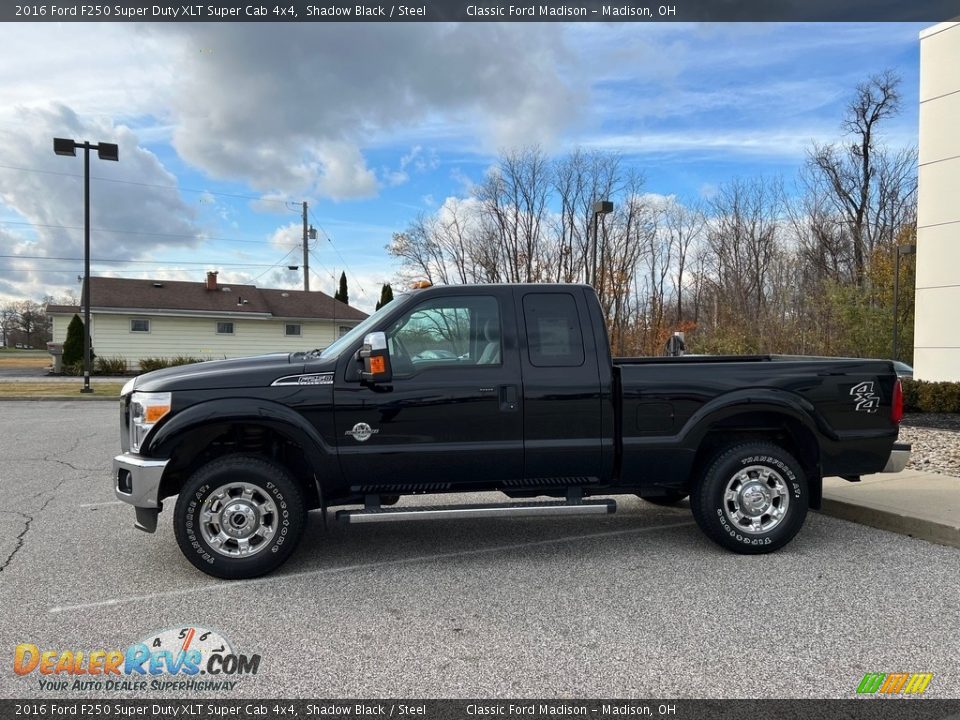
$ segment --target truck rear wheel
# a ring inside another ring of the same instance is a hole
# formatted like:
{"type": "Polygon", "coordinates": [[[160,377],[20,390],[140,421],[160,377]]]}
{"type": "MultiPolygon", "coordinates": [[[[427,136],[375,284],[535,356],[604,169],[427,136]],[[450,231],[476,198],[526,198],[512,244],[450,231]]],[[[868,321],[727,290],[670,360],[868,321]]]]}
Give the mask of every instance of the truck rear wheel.
{"type": "Polygon", "coordinates": [[[232,455],[214,460],[198,469],[186,482],[179,495],[175,509],[174,530],[181,551],[192,564],[204,572],[219,578],[240,579],[263,575],[280,566],[292,553],[302,534],[306,515],[300,489],[284,467],[260,456],[250,455],[232,455]]]}
{"type": "Polygon", "coordinates": [[[772,552],[786,545],[797,533],[805,520],[809,502],[806,477],[800,464],[789,452],[774,443],[758,441],[731,445],[716,454],[691,495],[691,507],[696,521],[706,535],[720,545],[737,553],[755,554],[772,552]]]}

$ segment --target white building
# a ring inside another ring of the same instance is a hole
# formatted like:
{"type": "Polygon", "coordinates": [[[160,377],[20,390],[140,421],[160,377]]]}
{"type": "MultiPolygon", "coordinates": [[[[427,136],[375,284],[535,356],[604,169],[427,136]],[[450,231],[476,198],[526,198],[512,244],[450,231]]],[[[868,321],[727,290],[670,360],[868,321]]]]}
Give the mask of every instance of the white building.
{"type": "Polygon", "coordinates": [[[936,25],[923,31],[920,36],[919,184],[914,353],[915,377],[930,381],[960,381],[960,322],[956,313],[960,307],[960,22],[950,22],[936,25]]]}
{"type": "MultiPolygon", "coordinates": [[[[275,352],[293,352],[325,347],[365,318],[365,314],[320,292],[257,288],[253,285],[218,284],[216,273],[208,273],[206,282],[193,282],[91,277],[91,335],[94,354],[104,358],[124,358],[132,368],[143,358],[172,358],[183,356],[206,359],[231,358],[275,352]]],[[[67,328],[74,315],[84,316],[81,307],[49,305],[46,311],[53,321],[53,342],[62,343],[66,340],[67,328]]]]}

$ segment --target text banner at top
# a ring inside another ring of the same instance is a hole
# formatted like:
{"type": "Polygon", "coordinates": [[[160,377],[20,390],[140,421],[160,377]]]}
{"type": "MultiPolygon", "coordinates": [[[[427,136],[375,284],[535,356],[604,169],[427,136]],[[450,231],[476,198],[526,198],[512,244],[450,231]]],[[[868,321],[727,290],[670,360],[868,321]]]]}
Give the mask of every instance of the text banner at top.
{"type": "Polygon", "coordinates": [[[438,22],[855,22],[940,22],[960,18],[960,3],[956,0],[702,0],[639,0],[563,2],[473,2],[453,0],[410,0],[405,3],[333,0],[286,0],[256,3],[233,0],[196,4],[128,0],[124,2],[95,3],[58,0],[54,2],[8,3],[0,4],[0,21],[57,22],[438,22]]]}

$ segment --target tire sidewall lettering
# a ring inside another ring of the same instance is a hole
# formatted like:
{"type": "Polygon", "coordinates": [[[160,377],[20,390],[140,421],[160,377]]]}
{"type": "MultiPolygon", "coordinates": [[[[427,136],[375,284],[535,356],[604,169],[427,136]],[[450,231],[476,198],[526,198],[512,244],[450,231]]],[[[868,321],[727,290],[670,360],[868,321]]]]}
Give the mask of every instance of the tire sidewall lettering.
{"type": "MultiPolygon", "coordinates": [[[[185,503],[179,525],[185,542],[180,545],[187,558],[191,556],[204,565],[227,568],[255,564],[259,558],[275,555],[299,538],[299,533],[294,532],[291,510],[300,504],[298,497],[292,505],[287,499],[287,495],[276,482],[264,478],[260,472],[251,473],[242,479],[258,487],[275,502],[278,528],[269,548],[248,557],[227,557],[213,550],[199,532],[200,524],[198,514],[214,488],[237,478],[237,474],[224,468],[223,472],[210,474],[204,480],[201,485],[184,497],[185,503]]],[[[213,574],[220,575],[220,571],[213,574]]]]}
{"type": "MultiPolygon", "coordinates": [[[[755,535],[745,534],[730,523],[724,511],[722,493],[722,485],[714,504],[715,516],[722,532],[735,542],[747,546],[758,547],[770,545],[784,529],[791,525],[794,511],[791,506],[787,511],[787,517],[769,533],[762,533],[755,535]]],[[[745,467],[752,465],[764,465],[782,474],[791,490],[791,500],[798,501],[803,497],[803,486],[790,464],[779,458],[768,454],[760,453],[753,453],[749,455],[737,457],[735,462],[736,466],[745,467]]]]}

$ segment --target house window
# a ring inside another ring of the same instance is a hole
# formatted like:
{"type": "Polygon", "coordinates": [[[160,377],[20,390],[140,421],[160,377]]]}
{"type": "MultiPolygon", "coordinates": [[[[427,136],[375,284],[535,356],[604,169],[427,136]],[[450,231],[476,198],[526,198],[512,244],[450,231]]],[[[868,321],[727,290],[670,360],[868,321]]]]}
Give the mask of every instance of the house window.
{"type": "Polygon", "coordinates": [[[217,322],[216,329],[217,334],[234,335],[234,322],[217,322]]]}
{"type": "Polygon", "coordinates": [[[150,319],[135,319],[130,319],[130,332],[135,333],[150,333],[150,319]]]}
{"type": "Polygon", "coordinates": [[[301,324],[294,324],[287,323],[285,326],[285,336],[294,336],[298,337],[302,335],[302,328],[301,324]]]}
{"type": "Polygon", "coordinates": [[[340,326],[338,329],[338,337],[342,337],[346,335],[352,328],[349,326],[340,326]]]}

